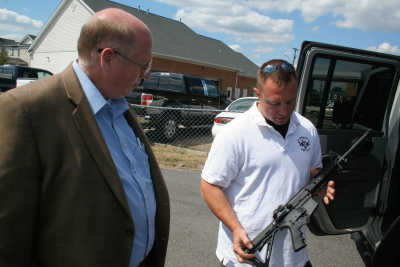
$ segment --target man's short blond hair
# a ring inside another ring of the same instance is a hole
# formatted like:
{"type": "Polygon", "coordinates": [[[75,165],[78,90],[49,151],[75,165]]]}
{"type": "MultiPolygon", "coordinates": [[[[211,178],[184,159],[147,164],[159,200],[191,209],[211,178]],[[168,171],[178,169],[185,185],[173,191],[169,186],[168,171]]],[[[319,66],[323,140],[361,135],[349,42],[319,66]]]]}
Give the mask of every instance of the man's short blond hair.
{"type": "Polygon", "coordinates": [[[291,69],[293,70],[287,71],[283,70],[280,66],[272,73],[265,73],[262,71],[266,66],[271,65],[278,65],[284,63],[291,64],[287,62],[287,61],[279,59],[274,59],[265,63],[259,68],[257,78],[257,87],[260,91],[261,93],[261,88],[264,88],[264,86],[268,78],[271,77],[276,85],[281,89],[285,87],[292,79],[295,79],[296,83],[298,81],[297,76],[297,74],[295,68],[291,69]]]}
{"type": "MultiPolygon", "coordinates": [[[[127,23],[122,21],[115,21],[101,17],[89,21],[82,27],[78,43],[78,48],[79,58],[82,64],[87,67],[93,66],[96,62],[99,56],[98,49],[103,49],[108,47],[112,48],[128,58],[139,51],[135,30],[127,23]]],[[[121,61],[126,59],[120,57],[121,61]]]]}

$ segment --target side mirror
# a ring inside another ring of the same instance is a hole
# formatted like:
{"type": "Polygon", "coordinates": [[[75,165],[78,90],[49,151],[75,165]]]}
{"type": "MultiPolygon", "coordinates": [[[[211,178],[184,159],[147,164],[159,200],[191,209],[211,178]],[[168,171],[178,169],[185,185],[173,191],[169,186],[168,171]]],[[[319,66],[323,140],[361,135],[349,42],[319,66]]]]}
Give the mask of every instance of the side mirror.
{"type": "Polygon", "coordinates": [[[227,99],[227,94],[226,93],[222,93],[221,96],[222,99],[225,100],[227,99]]]}

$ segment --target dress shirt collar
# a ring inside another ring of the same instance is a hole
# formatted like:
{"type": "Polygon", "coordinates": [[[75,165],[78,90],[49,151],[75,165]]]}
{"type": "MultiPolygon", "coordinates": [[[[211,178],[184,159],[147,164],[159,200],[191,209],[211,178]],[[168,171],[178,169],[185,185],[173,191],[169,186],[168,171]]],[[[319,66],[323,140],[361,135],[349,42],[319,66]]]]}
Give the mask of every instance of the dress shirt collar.
{"type": "Polygon", "coordinates": [[[73,67],[76,74],[81,84],[83,90],[88,100],[90,106],[94,115],[96,115],[104,106],[108,104],[112,105],[116,105],[126,111],[129,107],[127,102],[125,98],[123,97],[119,99],[112,99],[111,101],[107,101],[88,77],[83,71],[80,67],[76,59],[73,63],[73,67]]]}

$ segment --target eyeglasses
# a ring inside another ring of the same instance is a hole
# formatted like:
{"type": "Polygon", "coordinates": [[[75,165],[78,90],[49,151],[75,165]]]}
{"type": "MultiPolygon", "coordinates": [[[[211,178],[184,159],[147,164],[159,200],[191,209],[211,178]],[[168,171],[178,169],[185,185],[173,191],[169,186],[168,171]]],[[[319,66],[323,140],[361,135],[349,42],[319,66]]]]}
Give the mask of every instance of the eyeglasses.
{"type": "MultiPolygon", "coordinates": [[[[147,67],[141,64],[136,62],[121,54],[117,51],[113,49],[113,51],[117,54],[130,61],[136,64],[142,68],[145,69],[144,74],[145,75],[151,70],[152,62],[149,63],[149,67],[148,65],[147,67]]],[[[105,49],[98,49],[98,52],[100,53],[105,49]]]]}
{"type": "Polygon", "coordinates": [[[294,66],[292,64],[288,63],[285,62],[285,63],[274,65],[268,65],[263,68],[262,71],[265,74],[270,74],[274,73],[277,69],[278,66],[280,66],[282,70],[286,71],[290,71],[294,69],[294,66]]]}

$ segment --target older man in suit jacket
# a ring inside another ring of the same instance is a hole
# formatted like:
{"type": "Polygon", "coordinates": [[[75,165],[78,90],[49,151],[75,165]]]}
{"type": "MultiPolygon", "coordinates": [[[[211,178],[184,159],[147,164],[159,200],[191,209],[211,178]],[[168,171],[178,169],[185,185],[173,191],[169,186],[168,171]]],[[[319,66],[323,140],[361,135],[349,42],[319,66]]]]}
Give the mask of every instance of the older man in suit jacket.
{"type": "Polygon", "coordinates": [[[45,78],[2,94],[0,98],[0,266],[69,266],[119,266],[123,267],[142,266],[164,266],[169,232],[169,200],[165,182],[149,144],[132,110],[123,97],[131,92],[143,78],[149,78],[152,58],[152,36],[146,25],[130,14],[118,9],[105,9],[94,15],[82,29],[78,45],[79,58],[60,74],[45,78]]]}

